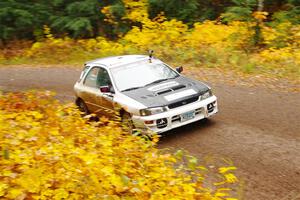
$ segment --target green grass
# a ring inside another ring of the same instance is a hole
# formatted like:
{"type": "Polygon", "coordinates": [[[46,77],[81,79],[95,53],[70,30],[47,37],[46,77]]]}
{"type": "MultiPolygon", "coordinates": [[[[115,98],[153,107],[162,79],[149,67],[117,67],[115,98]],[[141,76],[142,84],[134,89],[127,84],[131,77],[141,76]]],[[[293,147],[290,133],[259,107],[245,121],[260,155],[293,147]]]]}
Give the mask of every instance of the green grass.
{"type": "MultiPolygon", "coordinates": [[[[236,71],[242,73],[255,75],[262,74],[270,77],[285,78],[296,80],[300,80],[300,66],[295,63],[268,62],[258,61],[254,59],[254,55],[248,54],[241,51],[235,51],[231,49],[216,49],[208,47],[208,48],[198,50],[184,49],[173,49],[161,46],[159,47],[153,48],[155,52],[155,56],[170,64],[175,67],[178,66],[185,66],[207,68],[216,68],[226,70],[236,71]]],[[[78,48],[72,49],[61,49],[58,51],[51,51],[43,53],[38,56],[28,57],[16,57],[9,59],[0,59],[0,65],[4,66],[11,65],[27,65],[40,66],[47,65],[82,66],[87,61],[102,57],[110,56],[119,54],[112,51],[107,51],[104,53],[100,51],[88,51],[78,48]]],[[[147,50],[127,49],[120,54],[146,54],[147,50]]]]}

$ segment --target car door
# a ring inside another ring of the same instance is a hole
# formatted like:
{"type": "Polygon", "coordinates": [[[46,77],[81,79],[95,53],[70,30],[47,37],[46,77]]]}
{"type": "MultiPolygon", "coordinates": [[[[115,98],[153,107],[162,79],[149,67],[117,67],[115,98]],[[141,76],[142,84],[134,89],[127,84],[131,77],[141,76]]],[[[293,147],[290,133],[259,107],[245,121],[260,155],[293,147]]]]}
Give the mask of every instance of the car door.
{"type": "Polygon", "coordinates": [[[114,96],[114,91],[110,76],[109,75],[108,71],[105,68],[99,67],[99,70],[97,80],[97,84],[99,87],[108,87],[110,88],[110,92],[106,92],[104,93],[100,92],[100,95],[97,96],[97,101],[99,105],[100,103],[103,110],[102,109],[102,114],[109,116],[115,115],[114,114],[114,104],[113,100],[114,96]]]}
{"type": "Polygon", "coordinates": [[[83,82],[82,97],[88,108],[90,112],[95,113],[97,113],[97,110],[99,110],[99,108],[97,100],[97,96],[100,95],[100,90],[98,85],[97,84],[97,79],[100,68],[96,67],[92,67],[94,68],[90,69],[83,82]]]}

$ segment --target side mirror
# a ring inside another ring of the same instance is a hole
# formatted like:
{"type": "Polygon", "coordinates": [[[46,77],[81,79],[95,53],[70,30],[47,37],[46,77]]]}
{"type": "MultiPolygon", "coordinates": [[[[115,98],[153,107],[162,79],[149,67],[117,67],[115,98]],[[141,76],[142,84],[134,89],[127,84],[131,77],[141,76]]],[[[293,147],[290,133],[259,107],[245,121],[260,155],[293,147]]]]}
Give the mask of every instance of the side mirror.
{"type": "Polygon", "coordinates": [[[180,67],[176,67],[176,71],[179,73],[181,73],[183,71],[183,67],[181,65],[180,67]]]}
{"type": "Polygon", "coordinates": [[[101,86],[100,89],[101,92],[104,93],[109,93],[110,91],[110,87],[108,86],[101,86]]]}
{"type": "Polygon", "coordinates": [[[101,86],[100,89],[101,92],[104,93],[110,93],[114,94],[115,92],[112,86],[101,86]]]}

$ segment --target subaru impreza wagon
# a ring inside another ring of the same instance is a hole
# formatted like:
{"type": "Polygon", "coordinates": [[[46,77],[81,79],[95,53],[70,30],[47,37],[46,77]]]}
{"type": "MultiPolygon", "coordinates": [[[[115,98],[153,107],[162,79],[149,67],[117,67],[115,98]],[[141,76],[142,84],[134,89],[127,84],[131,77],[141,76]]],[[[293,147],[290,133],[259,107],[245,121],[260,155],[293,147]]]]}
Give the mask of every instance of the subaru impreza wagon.
{"type": "Polygon", "coordinates": [[[76,103],[85,114],[94,113],[99,116],[104,115],[110,116],[116,113],[120,115],[123,123],[131,130],[137,129],[153,131],[157,133],[162,133],[181,126],[206,118],[210,117],[218,112],[217,101],[217,97],[213,95],[210,87],[203,83],[186,77],[180,74],[184,68],[178,66],[175,70],[165,63],[151,55],[126,55],[103,58],[87,62],[79,78],[74,87],[76,98],[76,103]]]}

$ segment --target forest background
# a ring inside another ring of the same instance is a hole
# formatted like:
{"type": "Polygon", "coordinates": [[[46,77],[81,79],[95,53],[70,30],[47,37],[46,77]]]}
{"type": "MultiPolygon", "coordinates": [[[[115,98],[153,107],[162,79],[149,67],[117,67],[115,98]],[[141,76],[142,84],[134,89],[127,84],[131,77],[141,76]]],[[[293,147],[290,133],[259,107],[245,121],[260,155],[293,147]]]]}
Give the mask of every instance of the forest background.
{"type": "Polygon", "coordinates": [[[160,57],[174,65],[180,65],[196,67],[210,67],[235,70],[239,72],[262,74],[298,80],[300,76],[300,0],[212,0],[208,1],[192,0],[187,1],[179,0],[143,0],[139,1],[129,0],[109,0],[105,1],[89,0],[82,1],[70,0],[38,1],[8,0],[0,3],[0,63],[5,65],[10,64],[65,64],[80,65],[87,60],[105,56],[125,54],[145,54],[150,49],[154,50],[157,57],[160,57]]]}

